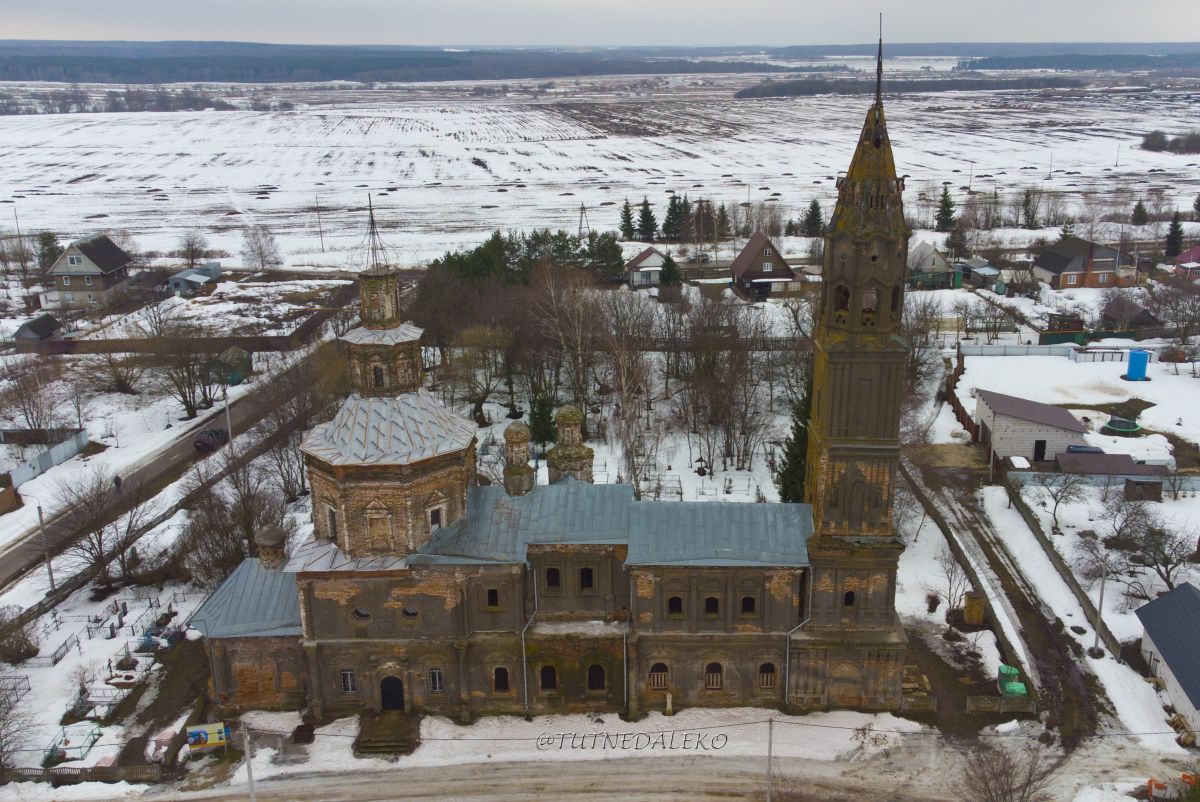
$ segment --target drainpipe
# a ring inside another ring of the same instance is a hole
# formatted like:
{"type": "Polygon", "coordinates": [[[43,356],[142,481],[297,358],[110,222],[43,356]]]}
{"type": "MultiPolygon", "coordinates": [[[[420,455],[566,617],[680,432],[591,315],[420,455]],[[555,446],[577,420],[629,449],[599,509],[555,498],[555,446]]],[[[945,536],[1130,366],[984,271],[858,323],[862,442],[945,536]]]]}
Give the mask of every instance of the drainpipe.
{"type": "Polygon", "coordinates": [[[521,632],[522,661],[523,683],[523,702],[525,717],[529,717],[528,676],[528,671],[526,647],[526,632],[532,624],[536,616],[538,608],[538,597],[537,584],[539,578],[535,571],[533,579],[533,586],[534,606],[529,618],[521,632]]]}
{"type": "Polygon", "coordinates": [[[623,635],[624,698],[625,711],[625,715],[629,716],[629,698],[628,651],[627,641],[635,611],[634,603],[635,599],[634,586],[634,579],[631,571],[629,581],[629,616],[625,624],[625,629],[623,635]]]}
{"type": "Polygon", "coordinates": [[[811,577],[807,583],[806,617],[786,634],[785,639],[784,687],[784,698],[785,708],[790,702],[790,641],[792,635],[811,620],[812,614],[812,604],[811,604],[813,585],[811,577]]]}

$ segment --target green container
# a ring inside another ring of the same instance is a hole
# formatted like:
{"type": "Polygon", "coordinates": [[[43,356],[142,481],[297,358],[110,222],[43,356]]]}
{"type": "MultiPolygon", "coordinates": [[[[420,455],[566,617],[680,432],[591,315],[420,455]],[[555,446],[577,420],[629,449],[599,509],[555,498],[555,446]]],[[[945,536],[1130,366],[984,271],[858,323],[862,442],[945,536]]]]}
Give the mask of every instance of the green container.
{"type": "Polygon", "coordinates": [[[999,664],[998,676],[1001,681],[1016,681],[1019,677],[1020,673],[1017,668],[1004,664],[999,664]]]}
{"type": "Polygon", "coordinates": [[[1028,696],[1027,688],[1024,683],[1013,681],[1002,683],[1001,691],[1004,696],[1028,696]]]}

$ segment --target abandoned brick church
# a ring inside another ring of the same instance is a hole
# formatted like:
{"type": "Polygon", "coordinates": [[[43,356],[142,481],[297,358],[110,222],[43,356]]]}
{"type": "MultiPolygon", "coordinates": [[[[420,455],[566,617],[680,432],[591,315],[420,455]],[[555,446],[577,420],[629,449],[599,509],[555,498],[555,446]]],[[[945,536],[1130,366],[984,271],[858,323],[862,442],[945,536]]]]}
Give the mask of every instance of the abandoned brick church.
{"type": "Polygon", "coordinates": [[[570,407],[558,411],[558,445],[548,454],[550,485],[535,485],[528,427],[517,421],[506,429],[504,484],[483,486],[475,481],[476,425],[450,411],[422,386],[419,329],[401,318],[398,275],[381,258],[361,275],[362,325],[342,338],[354,390],[331,422],[313,428],[302,444],[312,488],[313,537],[289,550],[278,529],[260,533],[257,558],[248,559],[218,588],[191,621],[206,637],[215,703],[227,709],[309,707],[318,718],[392,709],[470,719],[484,715],[615,710],[632,717],[667,706],[769,706],[795,710],[841,707],[882,710],[899,708],[906,639],[893,606],[900,550],[890,513],[898,455],[899,396],[907,344],[898,336],[909,234],[878,89],[825,234],[824,281],[816,325],[806,504],[734,504],[636,500],[630,486],[592,484],[592,452],[581,439],[582,414],[570,407]]]}

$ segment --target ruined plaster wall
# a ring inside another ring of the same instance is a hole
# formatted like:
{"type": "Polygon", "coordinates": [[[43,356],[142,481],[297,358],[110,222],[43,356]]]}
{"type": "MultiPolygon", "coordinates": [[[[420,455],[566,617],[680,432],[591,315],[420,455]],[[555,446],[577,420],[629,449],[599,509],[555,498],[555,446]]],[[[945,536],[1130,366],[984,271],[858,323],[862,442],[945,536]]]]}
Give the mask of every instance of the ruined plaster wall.
{"type": "Polygon", "coordinates": [[[639,633],[663,632],[682,633],[737,633],[786,632],[801,622],[804,602],[802,591],[804,568],[761,569],[731,568],[638,567],[632,570],[635,593],[634,622],[639,633]],[[682,599],[682,613],[670,613],[670,600],[673,596],[682,599]],[[707,612],[706,600],[710,598],[717,598],[716,614],[707,612]],[[753,612],[743,612],[743,601],[747,598],[753,599],[753,612]]]}
{"type": "Polygon", "coordinates": [[[304,706],[307,693],[307,681],[300,639],[295,636],[274,637],[222,638],[210,639],[207,644],[211,663],[213,700],[220,707],[232,710],[254,709],[285,710],[299,709],[304,706]]]}
{"type": "Polygon", "coordinates": [[[526,587],[526,604],[531,610],[534,605],[534,582],[537,586],[537,607],[539,620],[574,618],[612,619],[623,615],[629,609],[629,591],[628,574],[621,559],[613,546],[585,546],[566,544],[546,544],[529,547],[527,557],[531,566],[526,587]],[[559,585],[555,588],[549,584],[547,572],[551,569],[558,570],[559,585]],[[586,568],[591,570],[592,588],[583,588],[582,573],[586,568]]]}

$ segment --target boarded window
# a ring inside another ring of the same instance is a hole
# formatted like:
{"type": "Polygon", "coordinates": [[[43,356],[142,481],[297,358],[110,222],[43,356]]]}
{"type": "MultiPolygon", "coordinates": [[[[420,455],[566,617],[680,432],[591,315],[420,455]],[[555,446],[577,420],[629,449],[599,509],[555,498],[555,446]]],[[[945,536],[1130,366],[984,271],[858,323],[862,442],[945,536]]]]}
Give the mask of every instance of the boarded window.
{"type": "Polygon", "coordinates": [[[668,688],[669,684],[669,670],[667,665],[663,663],[656,663],[651,666],[649,674],[649,685],[652,690],[664,690],[668,688]]]}
{"type": "Polygon", "coordinates": [[[774,663],[763,663],[759,669],[759,687],[763,689],[770,689],[775,687],[776,683],[776,671],[774,663]]]}
{"type": "Polygon", "coordinates": [[[721,664],[713,662],[707,665],[705,669],[705,688],[709,690],[721,690],[723,687],[723,669],[721,664]]]}

